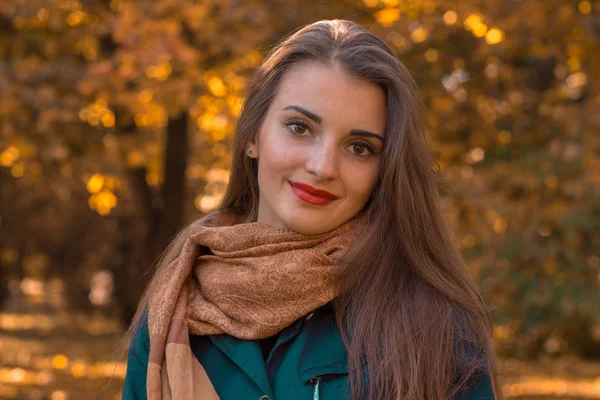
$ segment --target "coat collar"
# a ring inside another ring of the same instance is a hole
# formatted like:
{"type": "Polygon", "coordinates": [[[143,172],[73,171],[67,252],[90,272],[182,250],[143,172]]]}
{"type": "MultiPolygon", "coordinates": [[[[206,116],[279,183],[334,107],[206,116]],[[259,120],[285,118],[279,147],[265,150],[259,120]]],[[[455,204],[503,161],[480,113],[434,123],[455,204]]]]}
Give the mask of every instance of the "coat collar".
{"type": "MultiPolygon", "coordinates": [[[[335,310],[332,303],[328,303],[307,316],[299,319],[281,332],[274,349],[286,342],[293,340],[297,340],[301,350],[298,363],[298,373],[300,378],[304,383],[308,383],[312,377],[325,375],[348,374],[347,353],[335,320],[335,310]]],[[[246,373],[259,388],[272,397],[272,389],[270,385],[264,359],[258,341],[249,341],[238,339],[229,335],[210,335],[210,340],[240,368],[246,373]]]]}
{"type": "Polygon", "coordinates": [[[266,368],[260,346],[257,341],[252,341],[242,340],[226,334],[214,335],[208,336],[214,345],[229,357],[239,368],[243,370],[258,387],[271,398],[274,398],[272,389],[269,382],[266,368]]]}
{"type": "Polygon", "coordinates": [[[306,336],[302,344],[303,347],[300,356],[298,368],[299,375],[302,381],[306,383],[313,377],[318,376],[334,374],[348,374],[347,352],[345,347],[335,319],[335,309],[331,302],[317,310],[305,320],[302,335],[306,336]]]}

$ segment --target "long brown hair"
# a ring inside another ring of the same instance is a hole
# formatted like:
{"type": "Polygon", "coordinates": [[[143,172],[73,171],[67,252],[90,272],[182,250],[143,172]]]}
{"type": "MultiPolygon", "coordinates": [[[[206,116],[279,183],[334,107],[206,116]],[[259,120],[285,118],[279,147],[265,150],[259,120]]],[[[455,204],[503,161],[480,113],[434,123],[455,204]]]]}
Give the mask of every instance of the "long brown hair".
{"type": "MultiPolygon", "coordinates": [[[[353,398],[384,399],[444,399],[452,396],[479,374],[486,373],[492,378],[496,399],[502,398],[497,379],[497,366],[492,340],[492,322],[490,313],[458,250],[453,245],[451,232],[441,208],[438,187],[442,182],[426,138],[423,122],[423,108],[415,81],[384,41],[353,22],[344,20],[324,20],[302,27],[275,46],[250,81],[234,137],[231,176],[223,201],[216,212],[231,211],[239,215],[241,220],[255,221],[257,217],[259,192],[256,160],[245,156],[248,143],[254,138],[277,92],[282,78],[291,65],[304,61],[316,61],[332,67],[340,67],[349,74],[380,86],[387,96],[386,144],[382,156],[379,180],[365,209],[369,224],[342,266],[339,278],[339,295],[335,301],[337,322],[349,354],[349,374],[353,398]]],[[[158,275],[177,254],[185,236],[185,228],[169,246],[157,268],[158,275]]],[[[156,280],[152,279],[140,303],[132,327],[138,324],[156,280]]]]}

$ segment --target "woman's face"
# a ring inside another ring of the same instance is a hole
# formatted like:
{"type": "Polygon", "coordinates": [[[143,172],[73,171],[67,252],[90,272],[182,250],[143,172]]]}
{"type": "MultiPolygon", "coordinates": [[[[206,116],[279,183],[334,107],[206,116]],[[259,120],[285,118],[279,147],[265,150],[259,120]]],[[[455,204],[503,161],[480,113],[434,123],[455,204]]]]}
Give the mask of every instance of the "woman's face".
{"type": "Polygon", "coordinates": [[[383,90],[375,84],[353,77],[340,69],[313,62],[302,62],[293,66],[283,77],[277,94],[270,106],[258,133],[248,148],[253,153],[248,156],[258,158],[258,172],[259,198],[258,221],[278,228],[289,229],[306,234],[316,234],[329,231],[341,225],[359,213],[368,200],[377,182],[383,145],[386,119],[386,98],[383,90]]]}

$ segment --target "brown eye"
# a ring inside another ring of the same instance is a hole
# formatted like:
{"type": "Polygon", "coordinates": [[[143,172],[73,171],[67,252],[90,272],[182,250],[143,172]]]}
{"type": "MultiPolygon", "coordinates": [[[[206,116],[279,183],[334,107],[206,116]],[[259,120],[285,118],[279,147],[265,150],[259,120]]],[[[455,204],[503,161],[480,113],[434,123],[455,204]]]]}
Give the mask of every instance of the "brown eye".
{"type": "Polygon", "coordinates": [[[374,148],[369,144],[365,142],[359,141],[360,142],[355,142],[351,144],[352,151],[358,156],[362,157],[366,157],[371,155],[375,153],[374,148]]]}
{"type": "Polygon", "coordinates": [[[305,132],[306,128],[297,124],[292,124],[290,125],[293,132],[297,134],[302,134],[305,132]]]}
{"type": "Polygon", "coordinates": [[[300,120],[290,120],[285,124],[287,128],[288,129],[294,134],[299,136],[303,136],[309,128],[307,124],[304,122],[300,120]]]}
{"type": "Polygon", "coordinates": [[[362,155],[366,149],[366,147],[362,144],[353,144],[354,152],[360,155],[362,155]]]}

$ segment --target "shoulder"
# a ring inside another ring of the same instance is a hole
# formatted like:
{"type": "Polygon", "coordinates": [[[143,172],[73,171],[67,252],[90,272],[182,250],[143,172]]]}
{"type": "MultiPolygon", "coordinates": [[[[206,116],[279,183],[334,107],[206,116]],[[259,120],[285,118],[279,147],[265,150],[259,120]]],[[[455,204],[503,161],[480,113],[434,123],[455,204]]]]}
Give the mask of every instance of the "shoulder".
{"type": "Polygon", "coordinates": [[[141,350],[145,348],[149,348],[149,342],[148,319],[148,311],[146,308],[142,313],[139,319],[132,328],[133,332],[130,346],[130,350],[132,349],[137,350],[141,350]]]}
{"type": "Polygon", "coordinates": [[[148,322],[148,314],[146,309],[132,329],[133,333],[129,348],[127,362],[127,367],[122,399],[127,400],[146,399],[146,380],[150,345],[149,341],[148,322]]]}
{"type": "Polygon", "coordinates": [[[459,352],[455,354],[454,368],[455,372],[454,377],[454,384],[457,391],[455,397],[456,400],[487,400],[494,399],[494,396],[487,356],[485,352],[479,347],[470,342],[466,342],[458,346],[459,352]]]}
{"type": "Polygon", "coordinates": [[[455,399],[467,400],[485,400],[494,399],[489,364],[489,355],[486,349],[485,338],[463,319],[459,318],[455,323],[454,340],[454,382],[455,386],[458,390],[455,399]]]}
{"type": "Polygon", "coordinates": [[[494,396],[492,384],[489,374],[485,373],[477,373],[471,377],[471,379],[462,387],[459,390],[455,396],[455,400],[494,400],[494,396]]]}

